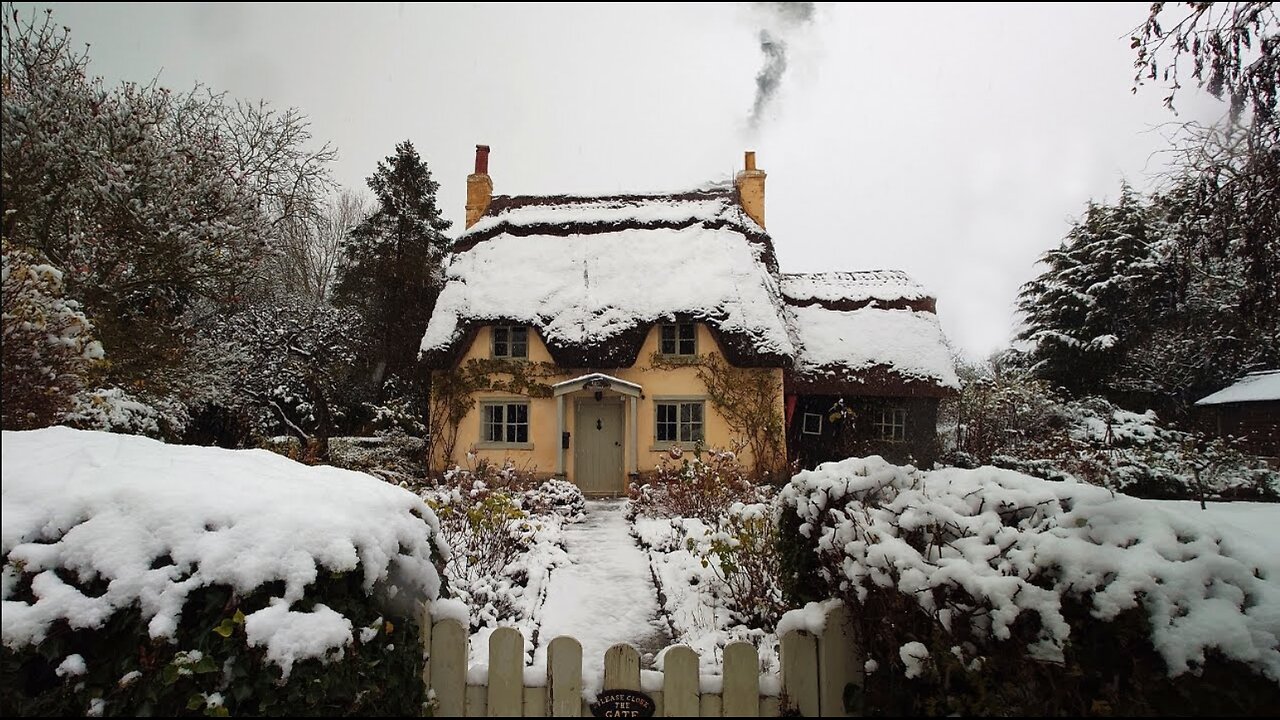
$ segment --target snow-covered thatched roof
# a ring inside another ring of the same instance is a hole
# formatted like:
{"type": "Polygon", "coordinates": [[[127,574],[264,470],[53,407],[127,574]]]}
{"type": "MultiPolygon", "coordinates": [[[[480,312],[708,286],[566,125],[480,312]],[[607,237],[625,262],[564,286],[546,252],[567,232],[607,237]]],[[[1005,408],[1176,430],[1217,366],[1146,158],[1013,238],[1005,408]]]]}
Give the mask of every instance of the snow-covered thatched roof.
{"type": "Polygon", "coordinates": [[[731,189],[718,187],[682,193],[602,196],[494,196],[485,215],[460,238],[446,273],[446,282],[420,346],[424,357],[433,367],[451,364],[479,326],[505,322],[524,324],[536,329],[558,364],[567,367],[621,367],[633,364],[649,328],[658,322],[697,321],[709,324],[730,361],[739,365],[788,366],[794,353],[783,316],[776,261],[770,237],[740,209],[731,189]]]}
{"type": "Polygon", "coordinates": [[[1280,370],[1268,370],[1251,373],[1241,378],[1231,385],[1197,401],[1194,405],[1201,406],[1248,402],[1280,401],[1280,370]]]}
{"type": "Polygon", "coordinates": [[[840,394],[852,383],[866,394],[897,395],[942,395],[959,388],[958,381],[942,329],[934,312],[936,301],[920,284],[901,271],[864,271],[783,275],[781,284],[797,351],[790,386],[799,391],[840,394]]]}

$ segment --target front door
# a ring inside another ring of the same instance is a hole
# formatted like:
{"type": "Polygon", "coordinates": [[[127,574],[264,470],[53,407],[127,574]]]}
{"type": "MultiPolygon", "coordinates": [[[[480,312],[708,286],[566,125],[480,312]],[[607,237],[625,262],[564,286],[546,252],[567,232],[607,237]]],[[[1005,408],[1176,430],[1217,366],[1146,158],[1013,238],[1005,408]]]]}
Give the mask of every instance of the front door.
{"type": "Polygon", "coordinates": [[[575,428],[573,437],[574,453],[574,481],[585,494],[597,496],[616,496],[624,493],[623,450],[624,426],[623,404],[618,399],[597,401],[589,398],[579,400],[575,406],[575,428]]]}

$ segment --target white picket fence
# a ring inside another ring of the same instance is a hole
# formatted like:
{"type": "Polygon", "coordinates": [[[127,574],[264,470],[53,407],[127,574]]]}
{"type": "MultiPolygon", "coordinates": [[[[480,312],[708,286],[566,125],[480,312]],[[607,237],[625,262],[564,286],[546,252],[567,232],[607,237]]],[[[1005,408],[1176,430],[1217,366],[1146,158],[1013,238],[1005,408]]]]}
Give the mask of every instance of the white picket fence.
{"type": "MultiPolygon", "coordinates": [[[[762,687],[757,649],[749,643],[737,642],[725,646],[718,692],[702,692],[700,688],[717,686],[700,678],[698,654],[682,644],[667,649],[660,678],[642,683],[639,652],[626,643],[613,646],[605,653],[602,688],[643,691],[656,702],[655,717],[775,717],[787,711],[809,717],[854,715],[845,705],[846,687],[853,685],[852,697],[861,697],[863,665],[847,611],[840,605],[828,611],[821,634],[790,630],[780,640],[781,679],[762,687]],[[780,686],[777,696],[770,693],[767,685],[780,686]]],[[[422,678],[434,701],[433,715],[452,717],[591,717],[593,712],[583,696],[582,645],[573,637],[556,637],[548,646],[545,681],[526,683],[524,640],[517,630],[503,627],[490,634],[487,685],[468,685],[468,629],[452,618],[435,621],[424,610],[422,643],[427,657],[422,678]]]]}

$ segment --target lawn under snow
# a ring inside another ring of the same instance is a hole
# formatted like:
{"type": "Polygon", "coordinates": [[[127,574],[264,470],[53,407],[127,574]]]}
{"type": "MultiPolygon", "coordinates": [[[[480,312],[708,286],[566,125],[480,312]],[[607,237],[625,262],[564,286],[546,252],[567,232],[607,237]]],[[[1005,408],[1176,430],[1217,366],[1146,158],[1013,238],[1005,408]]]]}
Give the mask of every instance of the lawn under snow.
{"type": "Polygon", "coordinates": [[[55,427],[32,431],[4,432],[0,500],[3,553],[3,644],[12,648],[40,642],[56,621],[64,620],[73,628],[99,628],[115,611],[138,604],[153,638],[172,637],[189,592],[218,583],[245,594],[271,581],[283,581],[284,591],[270,606],[246,616],[249,643],[262,647],[287,675],[295,660],[326,656],[352,642],[352,621],[322,604],[305,613],[291,609],[323,568],[331,572],[362,571],[366,591],[403,600],[436,598],[440,585],[431,552],[448,553],[438,541],[436,517],[419,496],[364,474],[330,467],[309,467],[264,450],[237,450],[164,444],[147,438],[55,427]],[[74,573],[83,581],[98,579],[108,582],[104,595],[90,596],[58,577],[59,567],[74,573]],[[32,602],[14,598],[21,575],[31,575],[32,602]]]}
{"type": "Polygon", "coordinates": [[[1215,650],[1280,682],[1280,566],[1276,559],[1276,531],[1263,528],[1280,524],[1280,505],[1269,511],[1252,504],[1197,515],[1187,504],[1159,503],[1118,495],[1096,486],[1040,480],[1012,471],[986,467],[968,471],[953,468],[924,472],[873,457],[829,463],[797,475],[781,494],[786,511],[800,514],[802,535],[816,539],[828,574],[839,568],[831,583],[845,583],[861,598],[873,587],[898,589],[949,629],[953,622],[969,622],[976,633],[1004,640],[1021,612],[1037,613],[1042,624],[1039,638],[1029,648],[1035,657],[1060,659],[1071,630],[1061,611],[1065,596],[1085,601],[1095,617],[1106,621],[1137,607],[1149,617],[1152,643],[1174,676],[1196,668],[1215,650]],[[950,596],[952,604],[937,605],[939,596],[950,596]]]}

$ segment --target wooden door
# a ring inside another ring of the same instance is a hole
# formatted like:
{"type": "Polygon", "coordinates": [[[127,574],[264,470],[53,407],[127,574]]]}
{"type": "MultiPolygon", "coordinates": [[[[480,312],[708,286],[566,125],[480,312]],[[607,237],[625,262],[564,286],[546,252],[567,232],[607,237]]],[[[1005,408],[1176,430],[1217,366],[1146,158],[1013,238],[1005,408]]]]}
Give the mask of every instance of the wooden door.
{"type": "Polygon", "coordinates": [[[625,489],[623,468],[624,446],[624,421],[623,404],[618,400],[607,400],[581,399],[575,406],[575,428],[573,436],[574,456],[574,481],[585,494],[595,496],[615,496],[623,494],[625,489]]]}

